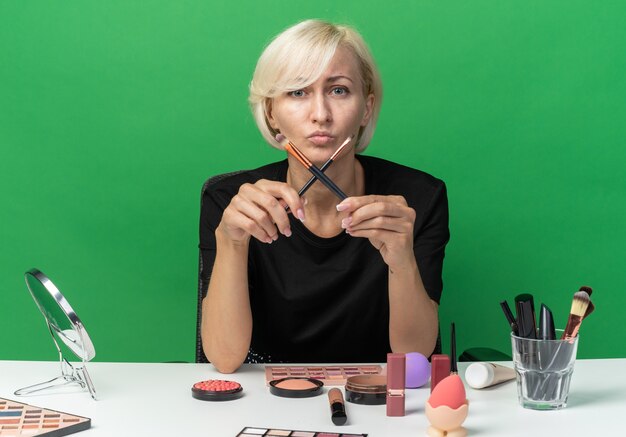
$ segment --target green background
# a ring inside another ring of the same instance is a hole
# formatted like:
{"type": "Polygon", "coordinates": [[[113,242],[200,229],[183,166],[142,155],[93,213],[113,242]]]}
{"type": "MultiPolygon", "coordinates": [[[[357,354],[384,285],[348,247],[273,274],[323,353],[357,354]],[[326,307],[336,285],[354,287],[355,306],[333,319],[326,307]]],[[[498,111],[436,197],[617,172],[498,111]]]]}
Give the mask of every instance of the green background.
{"type": "Polygon", "coordinates": [[[446,346],[449,321],[457,322],[458,350],[483,345],[510,352],[507,327],[498,302],[527,291],[552,308],[559,325],[564,325],[573,294],[581,284],[593,286],[596,311],[583,325],[578,357],[626,357],[623,316],[626,299],[626,122],[626,4],[622,1],[343,1],[290,2],[154,1],[1,1],[0,7],[0,359],[56,359],[42,319],[26,289],[22,274],[35,266],[52,278],[84,321],[102,361],[194,361],[199,195],[203,181],[211,175],[283,159],[284,155],[264,144],[247,107],[247,87],[258,56],[272,36],[299,20],[316,17],[355,25],[369,42],[384,78],[385,96],[378,130],[367,153],[417,167],[447,181],[449,193],[452,238],[447,250],[440,318],[446,346]]]}

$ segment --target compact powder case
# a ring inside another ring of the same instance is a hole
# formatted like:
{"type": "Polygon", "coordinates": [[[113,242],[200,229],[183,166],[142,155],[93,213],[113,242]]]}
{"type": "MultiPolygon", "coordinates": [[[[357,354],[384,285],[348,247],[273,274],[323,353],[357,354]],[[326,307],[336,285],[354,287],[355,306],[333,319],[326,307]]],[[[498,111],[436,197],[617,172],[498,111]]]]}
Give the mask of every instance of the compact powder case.
{"type": "Polygon", "coordinates": [[[352,403],[368,405],[382,405],[386,404],[387,385],[387,377],[384,375],[361,375],[348,377],[345,387],[345,396],[347,401],[352,403]]]}
{"type": "Polygon", "coordinates": [[[196,399],[208,401],[225,401],[237,399],[242,396],[243,388],[239,383],[233,381],[219,380],[209,380],[196,383],[192,388],[192,396],[196,399]]]}
{"type": "Polygon", "coordinates": [[[324,385],[322,381],[312,378],[290,377],[280,379],[271,381],[270,382],[270,393],[277,396],[291,398],[303,398],[316,396],[322,393],[322,389],[324,385]]]}

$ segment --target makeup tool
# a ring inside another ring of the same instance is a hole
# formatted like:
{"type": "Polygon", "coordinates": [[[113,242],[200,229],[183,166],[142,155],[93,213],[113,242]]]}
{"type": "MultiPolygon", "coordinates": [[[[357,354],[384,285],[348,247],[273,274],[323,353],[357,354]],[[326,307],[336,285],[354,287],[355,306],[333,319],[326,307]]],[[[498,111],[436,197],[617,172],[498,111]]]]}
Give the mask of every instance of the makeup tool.
{"type": "Polygon", "coordinates": [[[206,380],[194,384],[191,390],[192,392],[192,396],[196,399],[207,401],[225,401],[237,399],[242,396],[243,388],[239,383],[233,381],[219,380],[206,380]]]}
{"type": "MultiPolygon", "coordinates": [[[[322,166],[320,169],[321,172],[324,172],[334,161],[338,155],[342,152],[346,145],[350,143],[350,141],[355,137],[352,135],[347,138],[331,156],[322,166]]],[[[317,176],[312,176],[303,187],[299,190],[298,195],[301,197],[310,187],[317,179],[317,176]]]]}
{"type": "Polygon", "coordinates": [[[450,375],[450,357],[446,354],[435,354],[431,356],[431,385],[430,389],[431,393],[439,382],[446,377],[450,375]]]}
{"type": "Polygon", "coordinates": [[[538,339],[543,340],[555,340],[556,338],[554,322],[552,313],[548,307],[544,304],[541,305],[540,313],[538,333],[538,339]]]}
{"type": "Polygon", "coordinates": [[[505,299],[504,301],[500,302],[501,307],[507,320],[514,335],[518,335],[518,329],[516,321],[510,308],[508,303],[505,299]]]}
{"type": "Polygon", "coordinates": [[[341,390],[337,388],[333,388],[328,391],[329,402],[331,414],[331,418],[332,422],[336,425],[344,425],[347,421],[347,416],[345,410],[345,406],[343,396],[341,390]]]}
{"type": "Polygon", "coordinates": [[[570,340],[577,336],[582,321],[589,304],[589,295],[584,291],[579,291],[574,294],[574,296],[571,309],[567,324],[561,338],[563,340],[570,340]]]}
{"type": "MultiPolygon", "coordinates": [[[[594,304],[593,304],[590,299],[587,309],[584,314],[583,319],[590,315],[593,312],[595,308],[594,304]]],[[[585,286],[581,286],[578,291],[583,291],[585,292],[591,297],[593,291],[591,287],[585,286]]]]}
{"type": "Polygon", "coordinates": [[[331,179],[322,172],[290,141],[285,138],[284,135],[278,134],[276,138],[285,148],[288,153],[295,158],[317,178],[322,183],[338,197],[342,200],[346,199],[347,195],[337,187],[331,179]]]}
{"type": "Polygon", "coordinates": [[[322,381],[324,385],[333,386],[344,385],[348,377],[360,375],[378,375],[382,373],[382,367],[379,365],[357,365],[333,366],[266,366],[265,370],[266,384],[273,380],[289,377],[296,377],[313,378],[322,381]]]}
{"type": "Polygon", "coordinates": [[[345,387],[345,395],[348,402],[367,405],[382,405],[386,403],[387,387],[387,377],[384,375],[359,375],[350,377],[347,379],[345,387]]]}
{"type": "Polygon", "coordinates": [[[467,416],[469,403],[466,397],[465,390],[462,381],[458,375],[450,375],[439,383],[435,388],[425,405],[425,414],[431,425],[427,431],[427,435],[433,437],[453,436],[456,437],[465,437],[467,434],[466,430],[461,426],[467,416]]]}
{"type": "Polygon", "coordinates": [[[536,337],[536,323],[533,295],[525,293],[515,297],[516,310],[517,314],[517,325],[520,338],[521,337],[535,339],[536,337]]]}
{"type": "Polygon", "coordinates": [[[475,389],[481,389],[489,387],[515,379],[516,375],[514,369],[496,364],[483,362],[474,362],[468,366],[465,372],[465,382],[471,387],[475,389]]]}
{"type": "Polygon", "coordinates": [[[451,324],[451,332],[450,355],[451,360],[450,371],[450,375],[457,375],[458,373],[457,363],[456,348],[456,343],[455,324],[453,321],[451,324]]]}
{"type": "Polygon", "coordinates": [[[387,353],[387,395],[386,399],[387,411],[387,416],[392,417],[405,416],[405,390],[406,360],[405,354],[399,353],[387,353]]]}
{"type": "Polygon", "coordinates": [[[235,437],[253,437],[266,436],[305,437],[367,437],[369,434],[357,433],[359,434],[351,433],[339,433],[333,432],[311,431],[303,431],[273,428],[253,427],[246,427],[235,437]]]}
{"type": "Polygon", "coordinates": [[[0,398],[0,436],[20,436],[24,435],[37,436],[60,437],[89,429],[91,425],[91,419],[84,417],[69,414],[58,411],[46,409],[6,399],[0,398]]]}
{"type": "Polygon", "coordinates": [[[429,379],[431,371],[431,366],[427,358],[419,352],[411,352],[406,354],[406,373],[405,384],[406,388],[417,388],[426,384],[429,379]]]}
{"type": "Polygon", "coordinates": [[[84,389],[88,390],[92,398],[96,400],[96,391],[86,367],[86,363],[95,357],[95,349],[82,321],[56,286],[47,276],[37,269],[31,269],[25,273],[25,280],[29,291],[46,322],[48,330],[58,352],[61,370],[61,375],[50,380],[23,388],[15,391],[16,395],[21,396],[69,385],[77,385],[84,389]],[[81,360],[79,364],[72,364],[70,361],[73,356],[81,360]]]}
{"type": "Polygon", "coordinates": [[[428,428],[427,434],[432,437],[441,437],[446,436],[463,437],[467,434],[465,429],[461,426],[468,414],[468,403],[464,386],[462,381],[458,374],[456,359],[456,346],[455,323],[451,324],[451,373],[437,384],[425,405],[425,413],[432,426],[428,428]]]}
{"type": "Polygon", "coordinates": [[[323,382],[312,378],[288,377],[277,380],[270,381],[270,393],[280,397],[295,398],[304,398],[316,396],[322,393],[323,382]]]}

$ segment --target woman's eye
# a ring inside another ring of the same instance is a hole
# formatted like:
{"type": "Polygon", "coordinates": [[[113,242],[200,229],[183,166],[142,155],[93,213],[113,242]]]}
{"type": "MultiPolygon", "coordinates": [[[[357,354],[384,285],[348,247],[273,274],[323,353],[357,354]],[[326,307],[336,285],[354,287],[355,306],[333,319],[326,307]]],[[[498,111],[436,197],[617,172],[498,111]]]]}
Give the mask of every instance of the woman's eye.
{"type": "Polygon", "coordinates": [[[344,95],[349,93],[348,89],[344,87],[336,87],[332,89],[331,93],[334,95],[344,95]]]}
{"type": "Polygon", "coordinates": [[[301,97],[305,96],[305,91],[303,90],[296,90],[288,93],[288,95],[295,97],[301,97]]]}

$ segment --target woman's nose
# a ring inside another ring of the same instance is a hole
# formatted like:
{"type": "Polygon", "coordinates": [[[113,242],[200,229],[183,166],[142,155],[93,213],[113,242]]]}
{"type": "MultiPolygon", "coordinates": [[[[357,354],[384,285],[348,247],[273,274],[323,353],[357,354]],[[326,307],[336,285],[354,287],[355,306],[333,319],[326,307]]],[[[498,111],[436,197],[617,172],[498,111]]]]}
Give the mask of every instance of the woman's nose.
{"type": "Polygon", "coordinates": [[[328,123],[332,121],[332,111],[329,103],[326,98],[326,96],[321,93],[316,95],[311,101],[311,118],[314,123],[323,124],[328,123]]]}

